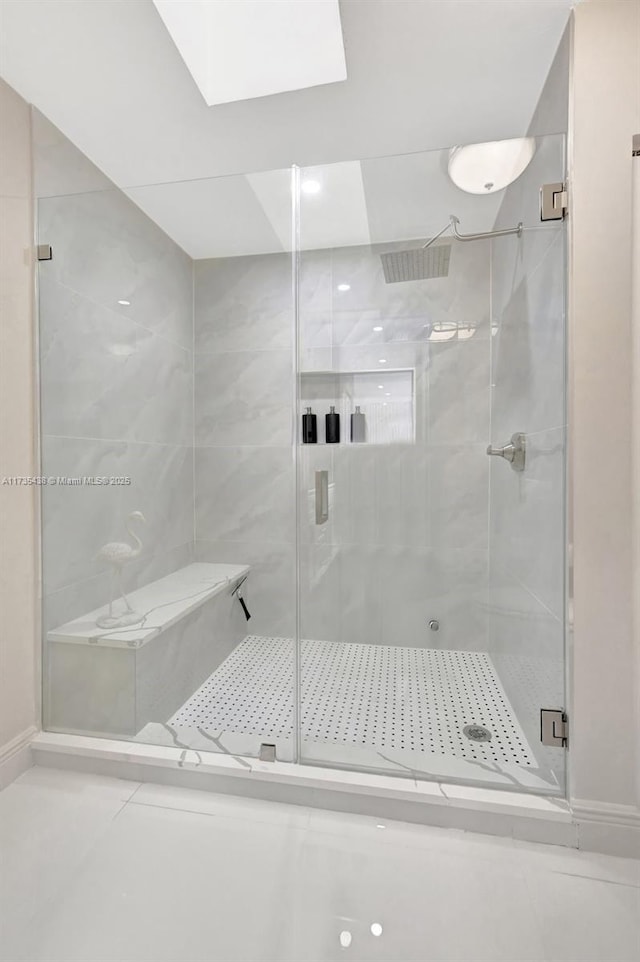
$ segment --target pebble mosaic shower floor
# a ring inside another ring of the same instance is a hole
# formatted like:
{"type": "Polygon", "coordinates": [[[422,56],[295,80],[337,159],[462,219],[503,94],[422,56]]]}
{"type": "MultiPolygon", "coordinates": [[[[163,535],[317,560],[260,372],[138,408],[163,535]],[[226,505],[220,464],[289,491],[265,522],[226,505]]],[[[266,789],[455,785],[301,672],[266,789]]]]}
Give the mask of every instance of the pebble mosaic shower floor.
{"type": "MultiPolygon", "coordinates": [[[[451,651],[320,641],[303,641],[301,646],[302,736],[305,742],[452,755],[471,760],[536,766],[536,760],[487,653],[451,651]],[[490,742],[471,741],[462,730],[469,725],[483,726],[491,732],[490,742]]],[[[293,640],[248,635],[169,721],[168,726],[177,730],[194,729],[261,736],[265,741],[291,736],[293,729],[293,640]]]]}

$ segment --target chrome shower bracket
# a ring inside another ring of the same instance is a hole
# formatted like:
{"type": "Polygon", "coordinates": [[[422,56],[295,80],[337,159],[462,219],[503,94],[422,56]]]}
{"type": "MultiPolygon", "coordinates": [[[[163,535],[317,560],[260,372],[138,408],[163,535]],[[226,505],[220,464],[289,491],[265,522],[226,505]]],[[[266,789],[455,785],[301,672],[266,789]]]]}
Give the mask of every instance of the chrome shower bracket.
{"type": "Polygon", "coordinates": [[[501,457],[505,459],[510,463],[513,470],[519,472],[524,471],[526,460],[526,441],[525,434],[517,432],[512,435],[509,443],[502,447],[494,447],[490,444],[487,448],[487,455],[501,457]]]}

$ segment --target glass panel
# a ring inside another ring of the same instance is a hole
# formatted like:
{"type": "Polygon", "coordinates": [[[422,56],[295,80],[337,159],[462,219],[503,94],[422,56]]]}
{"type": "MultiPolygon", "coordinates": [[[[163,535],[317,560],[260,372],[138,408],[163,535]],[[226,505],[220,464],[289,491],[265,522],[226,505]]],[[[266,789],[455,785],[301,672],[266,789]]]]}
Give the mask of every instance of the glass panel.
{"type": "Polygon", "coordinates": [[[295,394],[291,265],[291,171],[131,189],[126,197],[49,123],[35,115],[38,241],[52,245],[54,259],[39,263],[42,470],[55,481],[42,489],[44,632],[44,715],[46,728],[201,750],[257,755],[262,743],[275,744],[279,759],[293,758],[293,679],[295,611],[294,465],[292,455],[292,400],[295,394]]]}
{"type": "Polygon", "coordinates": [[[537,204],[540,184],[563,179],[564,142],[562,136],[537,139],[532,162],[508,189],[480,196],[463,192],[448,178],[448,150],[304,169],[300,176],[299,417],[300,684],[301,760],[428,779],[458,780],[548,793],[564,791],[564,750],[542,748],[539,742],[539,708],[563,708],[564,460],[564,232],[561,224],[540,225],[537,204]],[[515,431],[527,435],[526,471],[517,473],[505,458],[487,457],[487,444],[505,445],[515,431]],[[462,243],[446,228],[453,213],[463,234],[525,224],[522,235],[462,243]],[[442,236],[425,251],[422,246],[442,230],[442,236]]]}

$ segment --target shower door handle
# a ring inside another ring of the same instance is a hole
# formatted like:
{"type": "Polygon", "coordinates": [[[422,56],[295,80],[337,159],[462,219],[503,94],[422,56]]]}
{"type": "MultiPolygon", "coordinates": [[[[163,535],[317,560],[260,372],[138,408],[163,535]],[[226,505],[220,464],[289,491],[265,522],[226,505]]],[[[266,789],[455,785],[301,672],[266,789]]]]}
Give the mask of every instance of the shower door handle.
{"type": "Polygon", "coordinates": [[[329,512],[329,493],[328,470],[315,471],[315,522],[317,526],[328,522],[329,512]]]}

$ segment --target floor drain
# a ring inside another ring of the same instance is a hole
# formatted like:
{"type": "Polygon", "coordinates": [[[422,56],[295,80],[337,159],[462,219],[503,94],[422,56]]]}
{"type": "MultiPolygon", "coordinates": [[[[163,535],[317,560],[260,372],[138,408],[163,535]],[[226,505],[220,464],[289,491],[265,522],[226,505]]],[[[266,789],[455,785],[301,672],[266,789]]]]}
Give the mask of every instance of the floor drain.
{"type": "Polygon", "coordinates": [[[492,735],[491,731],[482,725],[471,724],[465,726],[463,729],[463,734],[472,741],[481,742],[491,741],[492,735]]]}

